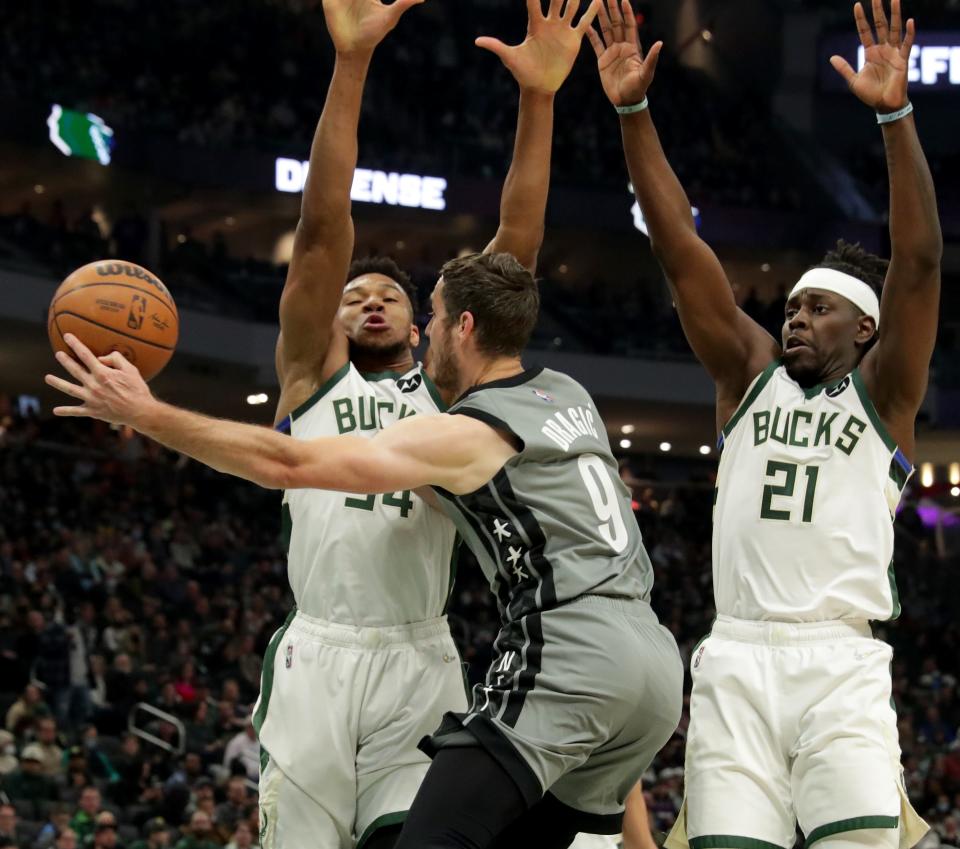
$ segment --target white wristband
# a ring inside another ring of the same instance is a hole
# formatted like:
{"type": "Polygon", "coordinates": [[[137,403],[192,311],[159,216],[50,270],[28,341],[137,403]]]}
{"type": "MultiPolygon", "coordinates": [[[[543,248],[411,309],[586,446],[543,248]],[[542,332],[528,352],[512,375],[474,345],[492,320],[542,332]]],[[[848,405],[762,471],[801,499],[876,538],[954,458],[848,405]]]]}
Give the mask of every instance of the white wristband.
{"type": "Polygon", "coordinates": [[[649,105],[648,98],[645,96],[641,102],[637,104],[628,106],[619,106],[615,107],[616,111],[621,115],[634,114],[646,110],[649,105]]]}
{"type": "Polygon", "coordinates": [[[912,113],[914,108],[912,103],[908,102],[904,108],[892,113],[877,113],[877,123],[880,125],[891,123],[901,119],[912,113]]]}

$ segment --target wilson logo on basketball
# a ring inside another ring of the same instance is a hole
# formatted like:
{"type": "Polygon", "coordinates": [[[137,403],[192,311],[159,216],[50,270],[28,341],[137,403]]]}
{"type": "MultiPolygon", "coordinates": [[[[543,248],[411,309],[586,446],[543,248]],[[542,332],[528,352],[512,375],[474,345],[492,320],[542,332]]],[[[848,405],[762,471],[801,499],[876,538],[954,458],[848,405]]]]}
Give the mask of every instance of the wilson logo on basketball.
{"type": "Polygon", "coordinates": [[[158,280],[150,275],[142,269],[135,266],[117,263],[112,263],[108,264],[99,264],[95,266],[96,273],[102,277],[107,277],[123,275],[143,281],[154,287],[163,294],[169,297],[169,293],[165,286],[158,280]]]}

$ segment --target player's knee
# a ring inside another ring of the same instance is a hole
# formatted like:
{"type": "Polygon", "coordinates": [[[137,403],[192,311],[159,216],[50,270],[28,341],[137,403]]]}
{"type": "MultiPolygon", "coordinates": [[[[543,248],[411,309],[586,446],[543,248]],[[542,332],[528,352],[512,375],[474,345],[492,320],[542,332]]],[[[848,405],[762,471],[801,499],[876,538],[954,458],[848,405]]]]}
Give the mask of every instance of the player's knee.
{"type": "Polygon", "coordinates": [[[899,845],[899,829],[861,829],[829,836],[817,841],[814,845],[817,849],[896,849],[899,845]]]}

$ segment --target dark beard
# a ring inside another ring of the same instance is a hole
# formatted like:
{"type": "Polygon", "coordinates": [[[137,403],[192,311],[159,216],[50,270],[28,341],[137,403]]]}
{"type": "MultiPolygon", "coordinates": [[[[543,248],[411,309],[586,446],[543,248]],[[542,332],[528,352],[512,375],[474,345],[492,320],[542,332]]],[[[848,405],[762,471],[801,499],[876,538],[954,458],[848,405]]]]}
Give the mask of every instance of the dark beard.
{"type": "Polygon", "coordinates": [[[397,361],[411,350],[408,342],[396,342],[385,345],[365,345],[349,340],[349,357],[352,362],[359,362],[367,366],[373,364],[380,363],[385,366],[397,361]]]}
{"type": "Polygon", "coordinates": [[[434,356],[431,362],[432,369],[434,373],[434,381],[437,387],[455,394],[459,390],[460,376],[458,365],[452,357],[443,354],[439,356],[434,356]]]}

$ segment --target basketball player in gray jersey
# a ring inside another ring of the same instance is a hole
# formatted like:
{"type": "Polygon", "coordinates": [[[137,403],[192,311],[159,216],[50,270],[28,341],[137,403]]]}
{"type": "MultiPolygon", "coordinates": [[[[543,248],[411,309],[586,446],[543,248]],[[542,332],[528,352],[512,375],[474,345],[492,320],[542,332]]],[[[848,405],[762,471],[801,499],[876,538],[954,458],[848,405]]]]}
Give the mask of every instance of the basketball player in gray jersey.
{"type": "Polygon", "coordinates": [[[86,415],[128,424],[164,444],[218,469],[275,489],[320,488],[356,493],[378,493],[429,487],[477,557],[497,599],[502,620],[494,660],[468,711],[446,714],[439,729],[420,744],[434,758],[398,841],[397,848],[568,847],[578,832],[619,833],[626,796],[676,727],[681,711],[682,667],[675,641],[649,607],[652,571],[598,411],[585,389],[563,373],[523,366],[520,357],[536,322],[540,298],[532,275],[507,254],[484,254],[447,262],[432,296],[433,316],[428,327],[437,385],[459,396],[447,415],[406,418],[368,439],[349,434],[301,441],[254,426],[214,420],[154,400],[135,368],[115,354],[101,363],[71,335],[66,338],[83,365],[61,360],[82,385],[51,381],[84,403],[79,407],[57,409],[59,415],[86,415]]]}

